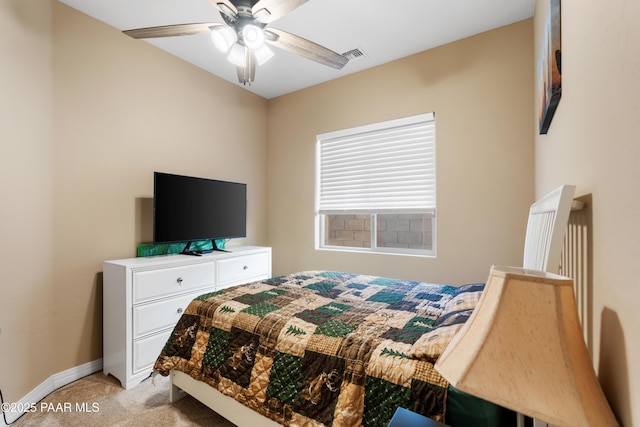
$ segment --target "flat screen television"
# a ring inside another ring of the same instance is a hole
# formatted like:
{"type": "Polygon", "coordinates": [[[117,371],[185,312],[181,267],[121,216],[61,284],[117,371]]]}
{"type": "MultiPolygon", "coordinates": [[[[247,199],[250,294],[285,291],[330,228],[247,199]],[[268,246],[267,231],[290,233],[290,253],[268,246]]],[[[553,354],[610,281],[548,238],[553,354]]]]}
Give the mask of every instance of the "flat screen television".
{"type": "Polygon", "coordinates": [[[195,241],[212,240],[212,250],[218,250],[215,240],[246,237],[246,218],[247,196],[246,184],[157,172],[154,173],[153,239],[155,244],[184,242],[188,243],[183,252],[196,255],[206,251],[190,251],[190,244],[195,241]]]}

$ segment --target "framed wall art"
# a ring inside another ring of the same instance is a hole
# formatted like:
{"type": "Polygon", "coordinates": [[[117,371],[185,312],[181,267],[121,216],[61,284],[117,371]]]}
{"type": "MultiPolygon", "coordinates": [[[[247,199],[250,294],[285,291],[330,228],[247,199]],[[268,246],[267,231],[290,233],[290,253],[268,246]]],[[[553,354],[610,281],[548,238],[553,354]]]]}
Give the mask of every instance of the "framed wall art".
{"type": "Polygon", "coordinates": [[[538,74],[537,78],[540,103],[539,108],[539,133],[543,135],[547,133],[553,117],[561,97],[562,90],[561,79],[561,21],[560,0],[549,0],[545,25],[538,60],[538,74]]]}

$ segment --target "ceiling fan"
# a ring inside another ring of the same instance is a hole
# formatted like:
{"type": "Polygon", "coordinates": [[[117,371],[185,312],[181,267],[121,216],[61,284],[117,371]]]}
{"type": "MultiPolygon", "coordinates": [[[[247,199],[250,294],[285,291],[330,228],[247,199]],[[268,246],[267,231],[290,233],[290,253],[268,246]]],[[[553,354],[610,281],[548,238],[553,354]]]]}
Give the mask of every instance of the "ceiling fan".
{"type": "Polygon", "coordinates": [[[266,44],[297,54],[308,59],[341,70],[348,61],[346,57],[320,45],[288,32],[266,26],[309,0],[209,0],[210,3],[218,9],[225,23],[209,22],[171,25],[127,30],[123,33],[136,39],[179,36],[210,33],[214,44],[220,51],[228,54],[227,59],[236,66],[239,82],[246,85],[254,81],[256,65],[262,64],[272,57],[273,53],[266,44]]]}

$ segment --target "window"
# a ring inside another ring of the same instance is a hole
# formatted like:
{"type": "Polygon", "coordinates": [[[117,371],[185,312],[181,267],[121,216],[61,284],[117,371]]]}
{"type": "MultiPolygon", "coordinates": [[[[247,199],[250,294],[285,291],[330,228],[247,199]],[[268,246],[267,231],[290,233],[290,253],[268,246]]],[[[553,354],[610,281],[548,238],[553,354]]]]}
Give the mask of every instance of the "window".
{"type": "Polygon", "coordinates": [[[411,117],[324,134],[317,136],[316,155],[316,247],[325,249],[427,255],[435,255],[435,114],[429,113],[411,117]]]}

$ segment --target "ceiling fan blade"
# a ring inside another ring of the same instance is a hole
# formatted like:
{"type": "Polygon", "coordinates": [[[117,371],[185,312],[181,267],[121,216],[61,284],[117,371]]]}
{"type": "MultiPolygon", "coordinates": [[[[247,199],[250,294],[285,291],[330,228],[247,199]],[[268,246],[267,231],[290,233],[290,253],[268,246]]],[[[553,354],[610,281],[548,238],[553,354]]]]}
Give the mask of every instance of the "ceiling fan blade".
{"type": "Polygon", "coordinates": [[[252,8],[252,14],[259,22],[268,23],[275,21],[289,12],[297,8],[309,0],[259,0],[252,8]]]}
{"type": "Polygon", "coordinates": [[[250,49],[246,49],[246,63],[244,67],[237,66],[237,73],[239,82],[245,85],[250,84],[255,80],[256,60],[255,55],[250,49]]]}
{"type": "Polygon", "coordinates": [[[136,39],[166,37],[181,36],[207,33],[211,33],[211,27],[225,24],[210,22],[208,23],[203,23],[181,24],[162,26],[144,28],[127,30],[123,31],[124,34],[136,39]]]}
{"type": "Polygon", "coordinates": [[[339,70],[343,68],[348,62],[347,58],[329,49],[303,38],[279,29],[269,28],[264,31],[267,33],[266,42],[284,50],[294,53],[321,64],[326,65],[339,70]],[[268,32],[276,35],[277,37],[269,36],[268,32]]]}
{"type": "Polygon", "coordinates": [[[237,18],[238,11],[236,7],[231,1],[227,0],[209,0],[210,3],[219,10],[222,14],[226,15],[231,18],[237,18]]]}

